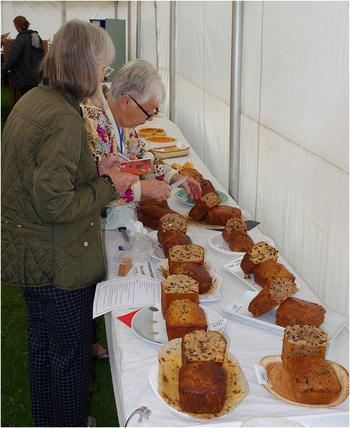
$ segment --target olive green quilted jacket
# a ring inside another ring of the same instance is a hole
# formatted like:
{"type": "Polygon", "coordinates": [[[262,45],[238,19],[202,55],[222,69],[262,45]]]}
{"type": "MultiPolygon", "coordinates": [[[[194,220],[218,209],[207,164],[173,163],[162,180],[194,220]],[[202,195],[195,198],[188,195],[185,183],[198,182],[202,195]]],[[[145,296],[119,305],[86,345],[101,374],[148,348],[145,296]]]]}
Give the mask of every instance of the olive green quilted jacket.
{"type": "Polygon", "coordinates": [[[13,286],[32,287],[43,286],[51,284],[60,289],[77,289],[86,287],[103,280],[106,271],[100,224],[100,210],[115,198],[114,190],[106,180],[98,177],[97,170],[89,144],[78,101],[71,95],[40,84],[20,99],[14,107],[7,120],[2,138],[1,183],[2,222],[1,227],[1,248],[2,282],[13,286]]]}

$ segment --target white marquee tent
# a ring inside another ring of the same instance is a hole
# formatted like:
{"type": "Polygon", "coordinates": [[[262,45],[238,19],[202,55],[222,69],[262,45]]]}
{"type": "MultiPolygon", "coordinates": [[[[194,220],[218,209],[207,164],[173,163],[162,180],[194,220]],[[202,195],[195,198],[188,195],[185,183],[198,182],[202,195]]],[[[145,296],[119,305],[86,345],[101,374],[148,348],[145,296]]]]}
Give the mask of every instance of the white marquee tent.
{"type": "Polygon", "coordinates": [[[260,231],[271,237],[282,255],[310,287],[328,309],[348,316],[349,288],[349,11],[348,1],[248,1],[242,2],[218,1],[83,1],[1,1],[1,33],[11,32],[10,37],[17,37],[12,21],[15,16],[24,15],[43,38],[51,40],[62,23],[73,18],[86,19],[118,18],[126,21],[126,60],[138,57],[148,60],[158,68],[167,87],[167,99],[161,110],[177,125],[208,168],[244,210],[260,222],[260,231]]]}

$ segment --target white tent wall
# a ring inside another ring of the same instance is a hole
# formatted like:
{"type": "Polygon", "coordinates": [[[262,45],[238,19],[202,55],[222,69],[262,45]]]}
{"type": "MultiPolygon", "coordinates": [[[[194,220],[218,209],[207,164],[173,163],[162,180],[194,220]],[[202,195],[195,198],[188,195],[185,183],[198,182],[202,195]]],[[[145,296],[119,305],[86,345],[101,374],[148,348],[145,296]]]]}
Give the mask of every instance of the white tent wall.
{"type": "Polygon", "coordinates": [[[349,2],[244,2],[242,86],[240,183],[239,203],[262,223],[261,230],[274,240],[277,248],[328,308],[348,316],[349,288],[349,229],[348,225],[349,213],[349,118],[348,97],[349,61],[348,30],[349,2]]]}
{"type": "Polygon", "coordinates": [[[82,2],[66,1],[65,2],[59,1],[1,1],[1,34],[10,31],[10,38],[15,38],[18,34],[13,25],[13,19],[19,15],[23,15],[31,23],[30,28],[38,31],[42,39],[52,41],[54,36],[57,31],[65,21],[76,18],[86,20],[94,18],[95,19],[115,18],[116,6],[116,2],[108,1],[86,1],[82,2]]]}
{"type": "MultiPolygon", "coordinates": [[[[243,24],[239,194],[238,204],[261,223],[260,230],[274,240],[279,251],[310,287],[328,309],[348,315],[349,289],[349,228],[348,224],[349,214],[349,110],[348,106],[349,50],[348,35],[349,5],[348,1],[332,2],[325,1],[257,2],[245,1],[244,5],[243,24]]],[[[231,57],[232,41],[232,1],[176,1],[175,6],[175,122],[209,169],[225,188],[229,190],[231,57]]],[[[169,92],[170,27],[170,1],[108,2],[65,2],[66,18],[112,18],[127,19],[128,60],[135,58],[139,48],[139,56],[157,66],[169,92]],[[141,18],[137,20],[137,10],[141,18]]],[[[12,21],[16,15],[23,14],[32,23],[31,28],[37,29],[43,38],[51,39],[62,23],[62,2],[2,2],[2,32],[11,31],[11,36],[15,37],[12,21]]],[[[161,111],[169,115],[169,93],[161,111]]]]}

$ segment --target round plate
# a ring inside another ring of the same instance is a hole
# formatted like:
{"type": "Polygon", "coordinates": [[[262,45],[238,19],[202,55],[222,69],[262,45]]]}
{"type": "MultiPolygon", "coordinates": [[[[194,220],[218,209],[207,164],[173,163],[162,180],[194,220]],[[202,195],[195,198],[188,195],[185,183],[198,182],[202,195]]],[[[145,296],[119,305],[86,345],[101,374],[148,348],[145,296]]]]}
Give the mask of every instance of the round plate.
{"type": "MultiPolygon", "coordinates": [[[[189,205],[193,206],[195,203],[195,201],[191,199],[184,189],[179,189],[175,194],[176,198],[178,199],[187,205],[189,205]]],[[[228,199],[227,195],[222,192],[218,191],[219,196],[222,201],[219,205],[226,203],[228,200],[228,199]]]]}
{"type": "Polygon", "coordinates": [[[227,382],[226,397],[224,406],[221,412],[217,414],[197,414],[182,412],[180,404],[178,389],[178,378],[179,370],[182,365],[181,356],[181,339],[175,339],[162,346],[158,353],[158,362],[153,365],[149,372],[149,379],[152,389],[161,400],[164,403],[172,410],[179,413],[185,417],[207,420],[220,417],[229,413],[239,405],[249,392],[249,386],[244,374],[236,357],[230,352],[226,352],[225,360],[223,366],[227,374],[227,382]]]}
{"type": "MultiPolygon", "coordinates": [[[[155,304],[144,308],[135,314],[135,315],[132,319],[132,328],[136,335],[146,341],[160,345],[162,345],[168,342],[165,321],[162,315],[161,308],[161,303],[157,303],[155,304]]],[[[223,332],[227,323],[227,319],[211,308],[199,305],[205,313],[207,320],[209,331],[217,331],[221,334],[223,332]]]]}
{"type": "Polygon", "coordinates": [[[295,400],[290,377],[282,362],[281,356],[268,356],[261,359],[259,365],[263,366],[266,369],[269,381],[272,386],[270,386],[263,384],[263,387],[271,394],[277,398],[287,403],[297,406],[315,408],[326,408],[338,406],[340,404],[349,396],[349,375],[346,369],[334,362],[330,361],[335,370],[341,385],[341,390],[339,395],[336,400],[328,404],[323,404],[321,405],[300,403],[295,400]]]}
{"type": "MultiPolygon", "coordinates": [[[[208,238],[208,242],[211,248],[223,254],[230,256],[239,257],[245,254],[245,252],[233,252],[229,247],[228,243],[223,240],[222,235],[222,231],[213,235],[208,238]]],[[[268,237],[259,233],[249,231],[248,234],[251,238],[255,244],[259,242],[263,241],[270,245],[274,248],[274,241],[268,237]]]]}

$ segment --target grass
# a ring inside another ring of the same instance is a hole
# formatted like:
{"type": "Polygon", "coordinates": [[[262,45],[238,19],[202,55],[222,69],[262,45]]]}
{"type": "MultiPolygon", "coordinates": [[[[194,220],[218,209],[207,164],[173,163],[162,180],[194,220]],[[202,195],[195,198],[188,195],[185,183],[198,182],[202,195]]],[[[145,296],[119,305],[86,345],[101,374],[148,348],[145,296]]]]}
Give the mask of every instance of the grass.
{"type": "MultiPolygon", "coordinates": [[[[0,427],[34,427],[31,412],[31,408],[28,371],[27,326],[27,311],[20,287],[13,287],[2,284],[1,289],[1,422],[0,427]]],[[[90,394],[89,403],[89,414],[97,419],[97,426],[104,427],[119,427],[110,368],[109,364],[93,360],[92,363],[91,376],[100,386],[99,392],[90,394]]],[[[5,121],[11,109],[9,88],[5,86],[1,88],[1,131],[5,125],[5,121]]],[[[99,317],[97,321],[99,343],[107,344],[104,317],[99,317]]]]}

